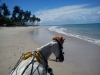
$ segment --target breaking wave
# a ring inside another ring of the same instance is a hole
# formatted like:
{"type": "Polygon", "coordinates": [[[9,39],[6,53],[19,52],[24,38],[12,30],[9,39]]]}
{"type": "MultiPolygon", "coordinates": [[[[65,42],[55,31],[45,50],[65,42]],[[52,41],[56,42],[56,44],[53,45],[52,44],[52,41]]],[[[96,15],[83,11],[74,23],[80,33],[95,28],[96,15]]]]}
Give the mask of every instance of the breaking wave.
{"type": "Polygon", "coordinates": [[[69,36],[75,37],[89,42],[96,44],[100,46],[100,40],[95,39],[84,36],[74,34],[67,32],[64,31],[68,29],[64,28],[60,28],[57,26],[53,26],[48,29],[51,31],[52,31],[62,34],[69,36]]]}

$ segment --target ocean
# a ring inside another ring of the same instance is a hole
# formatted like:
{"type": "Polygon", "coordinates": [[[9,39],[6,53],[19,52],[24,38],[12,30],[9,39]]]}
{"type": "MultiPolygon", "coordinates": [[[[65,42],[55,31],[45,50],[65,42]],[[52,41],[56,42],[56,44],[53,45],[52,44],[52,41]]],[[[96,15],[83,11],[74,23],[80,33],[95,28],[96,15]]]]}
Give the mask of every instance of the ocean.
{"type": "Polygon", "coordinates": [[[96,44],[100,46],[100,23],[95,23],[91,24],[69,24],[61,25],[51,26],[50,25],[49,30],[52,31],[62,34],[69,36],[75,37],[89,42],[96,44]]]}

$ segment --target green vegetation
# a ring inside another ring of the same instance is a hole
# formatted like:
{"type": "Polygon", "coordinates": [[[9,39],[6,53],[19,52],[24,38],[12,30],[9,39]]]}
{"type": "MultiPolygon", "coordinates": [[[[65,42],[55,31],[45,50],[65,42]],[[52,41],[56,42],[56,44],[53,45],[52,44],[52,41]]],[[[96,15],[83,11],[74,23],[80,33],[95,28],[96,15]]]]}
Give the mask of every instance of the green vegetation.
{"type": "Polygon", "coordinates": [[[27,11],[29,10],[25,11],[18,6],[14,6],[13,8],[13,12],[11,13],[8,8],[6,4],[4,2],[1,6],[0,4],[0,26],[26,26],[25,22],[29,22],[29,21],[33,23],[34,26],[34,22],[37,21],[37,26],[39,21],[40,22],[42,20],[34,15],[31,14],[31,11],[27,11]],[[32,15],[32,17],[30,16],[32,15]]]}

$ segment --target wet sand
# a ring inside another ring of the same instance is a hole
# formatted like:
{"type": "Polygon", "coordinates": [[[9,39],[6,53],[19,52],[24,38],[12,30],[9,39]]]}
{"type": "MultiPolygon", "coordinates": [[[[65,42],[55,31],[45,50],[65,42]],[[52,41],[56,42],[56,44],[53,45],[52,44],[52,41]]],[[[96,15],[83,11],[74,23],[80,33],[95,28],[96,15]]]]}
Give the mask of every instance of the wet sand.
{"type": "MultiPolygon", "coordinates": [[[[86,41],[78,39],[78,38],[68,36],[64,35],[51,31],[50,31],[46,28],[41,28],[39,29],[35,29],[33,33],[33,36],[35,37],[33,37],[36,42],[42,46],[42,45],[47,43],[50,42],[55,35],[62,35],[66,40],[66,42],[64,43],[65,61],[63,63],[53,62],[49,61],[49,64],[50,66],[53,70],[55,75],[100,75],[100,46],[96,45],[86,41]],[[35,32],[37,33],[34,33],[35,32]]],[[[51,57],[51,58],[55,58],[53,54],[51,57]]]]}

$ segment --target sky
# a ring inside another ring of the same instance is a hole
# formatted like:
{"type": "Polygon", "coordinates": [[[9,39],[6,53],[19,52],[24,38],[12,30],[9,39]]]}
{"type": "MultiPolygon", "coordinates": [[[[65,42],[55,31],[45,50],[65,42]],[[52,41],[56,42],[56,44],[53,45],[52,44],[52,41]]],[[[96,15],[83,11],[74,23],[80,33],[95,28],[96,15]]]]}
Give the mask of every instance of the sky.
{"type": "Polygon", "coordinates": [[[41,20],[40,24],[43,25],[56,25],[60,24],[58,25],[63,24],[76,24],[91,23],[100,23],[100,0],[0,0],[0,4],[5,3],[6,3],[6,4],[11,12],[13,11],[13,7],[17,5],[21,7],[20,8],[24,10],[24,11],[29,10],[27,11],[31,11],[32,15],[33,15],[33,14],[37,16],[35,17],[39,17],[41,20]]]}

